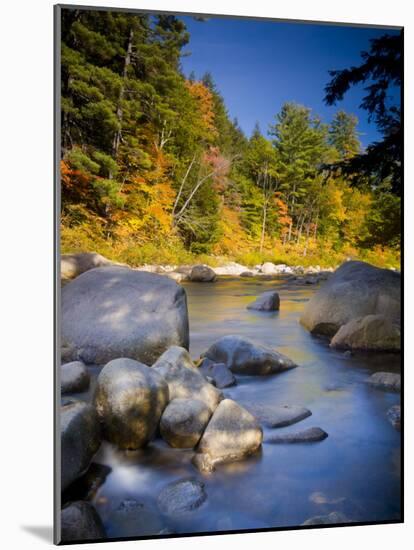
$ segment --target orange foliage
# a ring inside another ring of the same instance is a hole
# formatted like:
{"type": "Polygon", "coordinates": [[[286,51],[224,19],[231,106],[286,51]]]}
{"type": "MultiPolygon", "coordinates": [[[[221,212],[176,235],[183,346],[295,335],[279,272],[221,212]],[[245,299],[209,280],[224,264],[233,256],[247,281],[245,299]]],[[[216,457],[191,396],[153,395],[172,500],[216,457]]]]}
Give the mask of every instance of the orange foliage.
{"type": "Polygon", "coordinates": [[[191,95],[198,103],[198,107],[201,114],[201,117],[206,129],[212,133],[217,134],[217,132],[214,123],[213,96],[209,89],[201,82],[196,82],[186,81],[186,86],[189,91],[191,95]]]}

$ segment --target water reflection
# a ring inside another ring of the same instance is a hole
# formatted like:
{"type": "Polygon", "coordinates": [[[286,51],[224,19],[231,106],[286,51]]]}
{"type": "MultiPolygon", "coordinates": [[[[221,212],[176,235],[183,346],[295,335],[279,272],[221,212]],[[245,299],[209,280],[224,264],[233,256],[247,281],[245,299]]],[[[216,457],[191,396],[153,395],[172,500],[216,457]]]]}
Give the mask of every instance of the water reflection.
{"type": "Polygon", "coordinates": [[[294,404],[310,408],[312,415],[299,423],[279,430],[294,431],[318,425],[330,435],[325,441],[310,445],[264,445],[261,453],[244,461],[218,467],[213,475],[203,476],[191,465],[192,451],[174,450],[158,439],[143,451],[122,452],[105,443],[95,460],[110,467],[111,471],[95,496],[94,501],[111,536],[133,535],[154,534],[166,528],[170,532],[194,532],[299,525],[310,517],[339,511],[355,522],[398,519],[400,514],[400,434],[393,429],[386,416],[389,407],[399,402],[399,396],[378,391],[367,385],[364,380],[376,370],[399,371],[399,355],[344,354],[329,348],[326,340],[314,338],[298,324],[301,311],[315,288],[292,286],[284,281],[237,280],[220,281],[211,285],[186,283],[188,298],[191,334],[190,351],[194,360],[217,339],[227,334],[238,334],[279,350],[298,363],[300,367],[279,375],[266,377],[238,377],[238,385],[225,390],[225,394],[241,403],[258,403],[264,405],[294,404]],[[157,508],[156,498],[163,487],[172,481],[189,476],[201,477],[205,483],[207,500],[201,507],[179,518],[162,517],[157,508]],[[281,297],[280,312],[269,314],[247,310],[246,306],[258,293],[277,287],[281,297]],[[144,521],[138,520],[138,508],[127,518],[115,511],[126,498],[138,501],[144,521]]]}

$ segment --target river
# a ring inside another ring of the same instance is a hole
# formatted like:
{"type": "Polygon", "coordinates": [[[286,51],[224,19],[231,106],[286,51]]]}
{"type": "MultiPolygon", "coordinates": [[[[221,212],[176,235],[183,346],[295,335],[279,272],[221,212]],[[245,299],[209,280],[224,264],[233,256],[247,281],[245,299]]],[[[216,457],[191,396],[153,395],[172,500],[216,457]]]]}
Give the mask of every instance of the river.
{"type": "MultiPolygon", "coordinates": [[[[367,377],[375,371],[400,371],[400,356],[391,354],[351,355],[330,349],[327,341],[313,337],[298,323],[302,310],[317,286],[299,286],[282,279],[270,281],[223,278],[213,284],[186,283],[190,322],[190,353],[196,359],[213,341],[226,334],[238,334],[279,350],[298,363],[299,367],[279,375],[258,377],[238,377],[237,386],[224,390],[225,395],[241,403],[305,405],[313,414],[296,425],[272,431],[297,431],[317,425],[328,433],[328,439],[314,444],[264,444],[260,454],[243,461],[221,466],[212,474],[203,477],[191,464],[192,451],[171,449],[159,438],[144,450],[124,452],[104,442],[94,461],[109,466],[112,470],[93,496],[93,501],[102,518],[109,537],[142,536],[164,533],[185,533],[296,526],[313,516],[325,515],[333,511],[341,512],[352,522],[398,520],[400,516],[400,435],[391,425],[386,416],[388,408],[400,402],[399,395],[375,390],[366,384],[367,377]],[[156,505],[156,497],[168,482],[190,477],[204,480],[207,499],[198,509],[179,517],[169,518],[161,516],[156,505]],[[279,290],[281,302],[280,311],[272,313],[255,312],[245,307],[254,297],[271,287],[279,290]]],[[[264,429],[265,438],[272,430],[264,429]]]]}

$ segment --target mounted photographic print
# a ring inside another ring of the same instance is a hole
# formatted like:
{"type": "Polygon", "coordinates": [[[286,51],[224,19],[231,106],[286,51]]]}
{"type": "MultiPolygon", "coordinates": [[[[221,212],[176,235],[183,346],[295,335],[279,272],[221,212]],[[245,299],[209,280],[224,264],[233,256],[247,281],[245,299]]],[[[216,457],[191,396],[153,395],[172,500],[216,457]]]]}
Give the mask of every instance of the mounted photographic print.
{"type": "Polygon", "coordinates": [[[56,211],[55,538],[56,544],[403,522],[402,500],[401,205],[403,190],[403,28],[59,5],[55,7],[56,211]]]}

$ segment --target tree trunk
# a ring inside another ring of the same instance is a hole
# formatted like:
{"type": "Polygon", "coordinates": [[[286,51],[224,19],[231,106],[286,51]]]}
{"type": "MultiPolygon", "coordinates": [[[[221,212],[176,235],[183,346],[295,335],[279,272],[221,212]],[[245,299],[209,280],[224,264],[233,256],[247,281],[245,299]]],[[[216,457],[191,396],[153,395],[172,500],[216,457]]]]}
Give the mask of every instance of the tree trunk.
{"type": "Polygon", "coordinates": [[[124,97],[125,91],[125,81],[127,77],[128,66],[131,64],[132,45],[134,33],[131,27],[129,34],[127,49],[124,61],[123,76],[123,83],[120,89],[118,99],[116,115],[117,117],[119,126],[117,131],[115,133],[113,140],[112,149],[112,153],[115,160],[117,157],[122,134],[122,121],[123,117],[122,102],[124,97]]]}
{"type": "Polygon", "coordinates": [[[260,249],[260,253],[262,253],[264,244],[265,234],[266,227],[267,209],[267,201],[266,201],[263,206],[263,214],[262,229],[261,234],[260,249]]]}

